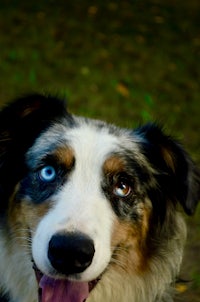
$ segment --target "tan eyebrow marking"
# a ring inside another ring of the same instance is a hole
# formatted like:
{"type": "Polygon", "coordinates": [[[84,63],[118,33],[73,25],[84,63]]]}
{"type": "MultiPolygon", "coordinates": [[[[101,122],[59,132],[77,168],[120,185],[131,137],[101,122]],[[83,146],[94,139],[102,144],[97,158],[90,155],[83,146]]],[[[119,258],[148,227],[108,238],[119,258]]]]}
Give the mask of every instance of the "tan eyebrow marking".
{"type": "Polygon", "coordinates": [[[123,159],[116,155],[113,155],[105,160],[103,167],[103,170],[105,174],[117,174],[119,172],[125,171],[125,163],[123,159]]]}
{"type": "Polygon", "coordinates": [[[63,164],[68,168],[66,169],[71,169],[73,167],[75,159],[74,152],[72,148],[68,146],[64,146],[57,148],[54,153],[54,154],[59,162],[63,164]]]}

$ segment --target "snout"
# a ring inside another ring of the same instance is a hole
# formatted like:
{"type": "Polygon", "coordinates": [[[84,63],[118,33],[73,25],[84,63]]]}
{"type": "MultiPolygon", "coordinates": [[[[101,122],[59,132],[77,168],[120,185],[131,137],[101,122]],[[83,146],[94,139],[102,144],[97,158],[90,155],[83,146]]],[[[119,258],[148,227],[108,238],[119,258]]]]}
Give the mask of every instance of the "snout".
{"type": "Polygon", "coordinates": [[[54,269],[59,273],[66,275],[66,276],[81,273],[89,267],[92,262],[94,256],[95,250],[94,243],[92,239],[88,236],[82,233],[57,233],[51,237],[48,247],[48,257],[49,261],[54,269]]]}

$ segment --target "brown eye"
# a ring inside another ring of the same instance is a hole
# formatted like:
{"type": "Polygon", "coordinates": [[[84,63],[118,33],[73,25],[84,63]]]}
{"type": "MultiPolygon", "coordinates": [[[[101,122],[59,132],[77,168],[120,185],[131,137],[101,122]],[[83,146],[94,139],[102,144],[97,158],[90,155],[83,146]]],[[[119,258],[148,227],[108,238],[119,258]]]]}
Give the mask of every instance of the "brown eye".
{"type": "Polygon", "coordinates": [[[118,181],[114,187],[113,192],[116,196],[120,197],[124,197],[128,196],[131,192],[132,190],[129,184],[127,183],[125,182],[127,181],[121,180],[119,181],[118,181]]]}

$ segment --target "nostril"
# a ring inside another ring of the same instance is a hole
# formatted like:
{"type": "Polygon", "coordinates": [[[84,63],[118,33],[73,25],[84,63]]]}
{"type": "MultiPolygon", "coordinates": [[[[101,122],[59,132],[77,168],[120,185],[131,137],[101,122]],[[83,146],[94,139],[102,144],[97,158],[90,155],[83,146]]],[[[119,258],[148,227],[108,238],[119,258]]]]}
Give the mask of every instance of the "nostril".
{"type": "Polygon", "coordinates": [[[55,234],[51,239],[49,243],[48,253],[48,257],[51,264],[57,271],[66,275],[74,274],[83,272],[91,263],[95,252],[94,244],[92,239],[86,235],[81,233],[68,233],[66,234],[55,234]]]}

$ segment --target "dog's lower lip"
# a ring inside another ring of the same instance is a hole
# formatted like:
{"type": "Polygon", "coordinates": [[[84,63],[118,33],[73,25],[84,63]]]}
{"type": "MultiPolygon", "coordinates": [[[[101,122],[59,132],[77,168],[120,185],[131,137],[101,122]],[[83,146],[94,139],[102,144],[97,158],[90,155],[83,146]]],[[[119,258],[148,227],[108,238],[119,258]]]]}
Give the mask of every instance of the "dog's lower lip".
{"type": "Polygon", "coordinates": [[[38,285],[40,281],[43,275],[43,274],[37,267],[34,261],[31,262],[33,262],[33,266],[32,267],[35,273],[36,279],[38,283],[38,285]]]}
{"type": "Polygon", "coordinates": [[[89,286],[89,292],[91,292],[100,280],[101,278],[100,277],[92,281],[88,282],[89,286]]]}

